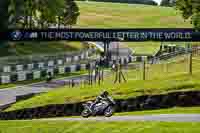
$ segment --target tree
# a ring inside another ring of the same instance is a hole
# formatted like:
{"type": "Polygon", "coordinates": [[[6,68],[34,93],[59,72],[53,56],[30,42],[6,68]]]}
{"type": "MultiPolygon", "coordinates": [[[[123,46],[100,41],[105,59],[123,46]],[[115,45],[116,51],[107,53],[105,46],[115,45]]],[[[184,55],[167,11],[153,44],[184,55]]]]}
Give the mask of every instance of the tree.
{"type": "Polygon", "coordinates": [[[176,7],[179,11],[180,10],[181,13],[184,19],[190,19],[195,29],[200,30],[200,1],[198,0],[177,0],[176,3],[176,7]]]}
{"type": "MultiPolygon", "coordinates": [[[[4,36],[4,32],[7,31],[8,27],[8,1],[6,0],[0,0],[0,31],[1,37],[4,36]]],[[[0,38],[0,46],[1,50],[3,46],[4,48],[7,44],[7,41],[5,40],[1,40],[0,38]]]]}
{"type": "Polygon", "coordinates": [[[6,0],[0,0],[0,21],[1,19],[0,24],[0,31],[4,31],[7,30],[8,26],[8,1],[6,0]]]}
{"type": "Polygon", "coordinates": [[[75,24],[78,16],[79,14],[79,9],[74,0],[9,0],[9,27],[12,28],[25,28],[29,29],[34,28],[47,28],[51,25],[62,24],[64,25],[69,24],[75,24]]]}
{"type": "Polygon", "coordinates": [[[58,27],[59,29],[61,25],[63,26],[67,26],[71,27],[72,25],[76,24],[78,16],[79,16],[80,12],[79,13],[79,8],[75,2],[74,0],[65,0],[65,3],[64,10],[61,10],[58,14],[57,19],[58,27]]]}
{"type": "Polygon", "coordinates": [[[64,21],[63,19],[64,25],[71,25],[69,26],[76,24],[78,16],[80,15],[79,8],[75,2],[74,0],[66,0],[66,1],[65,5],[66,3],[64,14],[63,13],[64,21]]]}
{"type": "Polygon", "coordinates": [[[162,0],[160,5],[163,6],[171,6],[169,7],[174,6],[175,6],[176,0],[162,0]]]}
{"type": "Polygon", "coordinates": [[[32,7],[32,0],[9,0],[8,11],[8,28],[29,28],[30,24],[29,16],[33,16],[31,15],[33,10],[32,7]]]}
{"type": "Polygon", "coordinates": [[[61,12],[64,11],[65,0],[38,0],[37,6],[38,4],[37,11],[38,12],[39,12],[37,18],[38,16],[38,21],[40,24],[41,28],[46,28],[51,24],[56,24],[57,22],[57,17],[60,16],[61,12]]]}

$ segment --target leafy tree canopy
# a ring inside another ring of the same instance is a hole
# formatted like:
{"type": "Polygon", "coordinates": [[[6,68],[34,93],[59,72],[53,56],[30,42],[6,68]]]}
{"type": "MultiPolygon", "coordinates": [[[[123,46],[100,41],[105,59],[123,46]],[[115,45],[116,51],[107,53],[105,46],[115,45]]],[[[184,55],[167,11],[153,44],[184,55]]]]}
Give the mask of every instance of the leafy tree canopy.
{"type": "Polygon", "coordinates": [[[163,6],[170,6],[170,7],[175,5],[176,1],[177,0],[162,0],[160,5],[163,6]]]}
{"type": "Polygon", "coordinates": [[[28,28],[47,28],[51,25],[61,25],[70,25],[75,24],[77,18],[79,14],[79,9],[74,0],[9,0],[9,6],[8,10],[9,14],[9,26],[13,28],[13,27],[28,28]],[[58,21],[58,18],[64,18],[66,19],[62,19],[62,21],[58,21]],[[65,16],[69,16],[68,17],[67,20],[65,16]],[[73,21],[73,23],[69,22],[73,21]]]}
{"type": "Polygon", "coordinates": [[[197,30],[200,30],[200,0],[177,0],[176,3],[176,8],[181,11],[181,13],[184,19],[191,19],[191,22],[197,30]]]}

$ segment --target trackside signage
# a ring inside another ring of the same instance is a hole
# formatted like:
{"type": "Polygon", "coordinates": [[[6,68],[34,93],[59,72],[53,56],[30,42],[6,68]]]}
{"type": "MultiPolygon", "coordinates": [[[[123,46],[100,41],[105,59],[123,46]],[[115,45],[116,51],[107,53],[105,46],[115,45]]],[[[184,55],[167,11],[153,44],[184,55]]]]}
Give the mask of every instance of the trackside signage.
{"type": "Polygon", "coordinates": [[[59,40],[80,41],[185,41],[190,42],[195,41],[200,41],[200,32],[198,32],[193,29],[169,29],[163,28],[161,29],[58,29],[38,30],[39,29],[31,30],[10,30],[8,33],[7,39],[11,41],[31,41],[35,40],[38,41],[52,41],[59,40]]]}

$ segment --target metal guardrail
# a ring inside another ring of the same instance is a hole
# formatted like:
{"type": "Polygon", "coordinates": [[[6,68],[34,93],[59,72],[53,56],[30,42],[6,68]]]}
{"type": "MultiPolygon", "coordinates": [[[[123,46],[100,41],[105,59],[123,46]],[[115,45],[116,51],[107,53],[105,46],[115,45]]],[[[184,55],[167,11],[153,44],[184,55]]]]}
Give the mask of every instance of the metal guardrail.
{"type": "Polygon", "coordinates": [[[166,60],[178,55],[182,55],[187,53],[190,52],[185,50],[181,50],[173,53],[171,53],[164,55],[160,55],[158,58],[161,60],[166,60]]]}

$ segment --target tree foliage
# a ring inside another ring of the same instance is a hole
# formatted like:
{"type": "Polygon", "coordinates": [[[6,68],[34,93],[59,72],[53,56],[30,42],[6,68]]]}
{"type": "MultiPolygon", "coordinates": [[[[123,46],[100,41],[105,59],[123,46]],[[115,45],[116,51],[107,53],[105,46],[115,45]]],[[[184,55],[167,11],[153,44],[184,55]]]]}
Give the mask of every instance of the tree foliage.
{"type": "Polygon", "coordinates": [[[8,2],[5,0],[0,0],[0,21],[1,19],[0,24],[0,31],[3,31],[7,29],[8,23],[8,12],[7,14],[8,10],[8,2]]]}
{"type": "Polygon", "coordinates": [[[64,11],[59,12],[61,13],[58,17],[58,24],[61,25],[72,25],[76,24],[78,16],[80,15],[78,6],[77,5],[74,1],[75,0],[65,0],[64,11]]]}
{"type": "Polygon", "coordinates": [[[200,30],[200,0],[177,0],[176,3],[176,8],[181,11],[181,13],[184,19],[190,19],[192,24],[194,25],[194,29],[195,28],[198,30],[200,30]]]}
{"type": "Polygon", "coordinates": [[[160,5],[163,6],[167,6],[172,7],[170,6],[175,6],[176,0],[162,0],[160,5]]]}
{"type": "MultiPolygon", "coordinates": [[[[5,31],[7,30],[8,26],[8,1],[4,0],[0,0],[0,32],[1,38],[3,36],[5,31]]],[[[0,39],[0,48],[2,49],[7,43],[7,41],[3,40],[0,39]]]]}
{"type": "Polygon", "coordinates": [[[71,23],[71,21],[76,22],[76,20],[79,14],[79,9],[74,0],[9,0],[9,27],[14,28],[12,27],[29,28],[27,29],[34,28],[47,28],[51,25],[58,25],[58,23],[64,25],[69,25],[74,24],[76,23],[71,23]],[[68,18],[65,17],[68,16],[68,18]]]}

